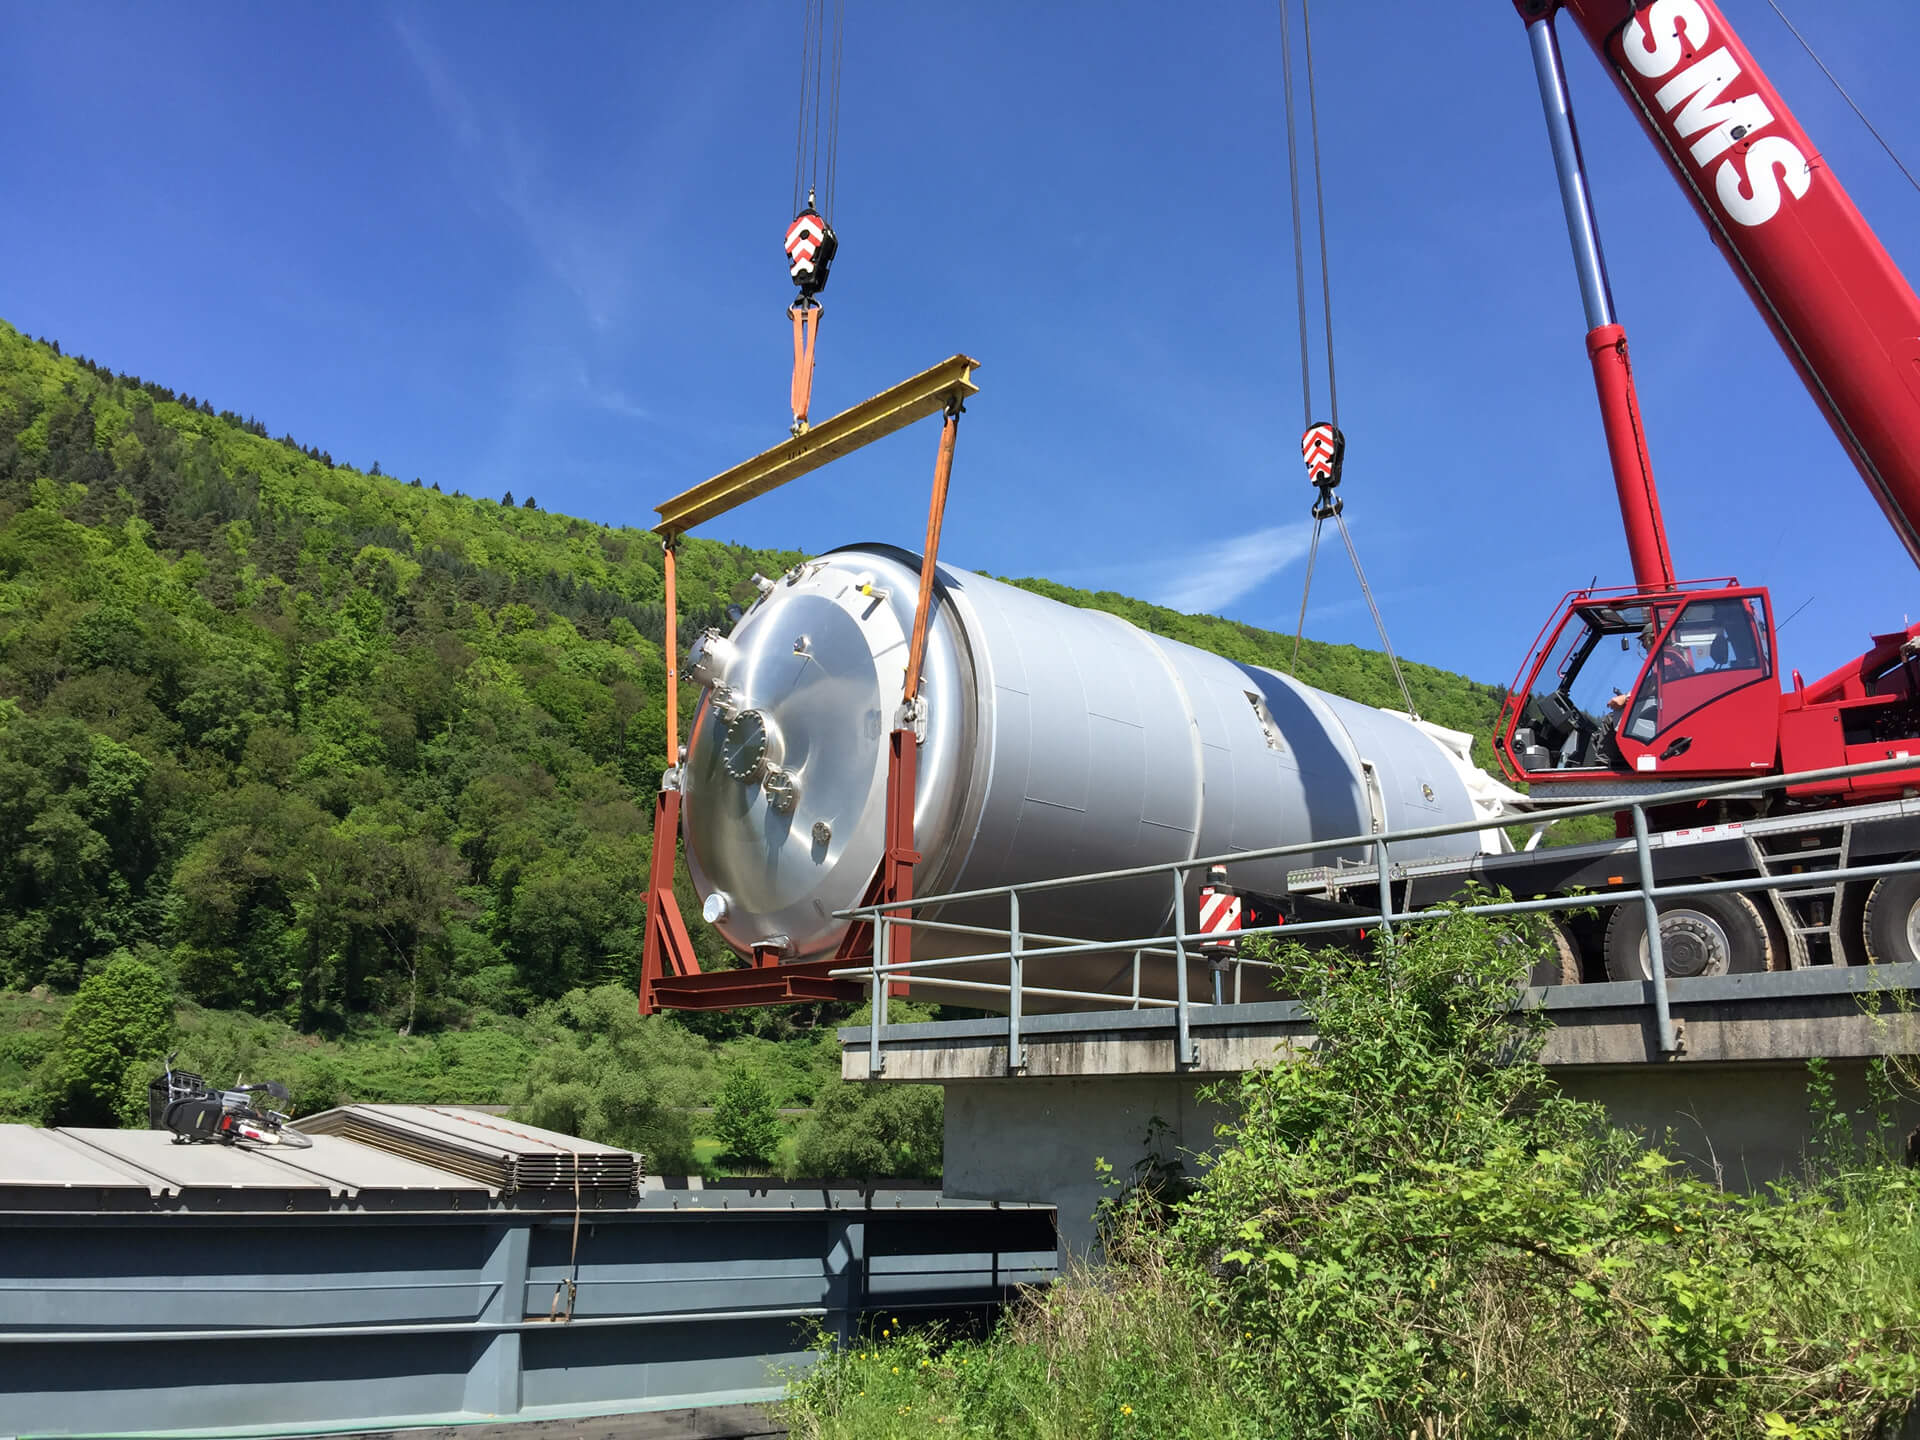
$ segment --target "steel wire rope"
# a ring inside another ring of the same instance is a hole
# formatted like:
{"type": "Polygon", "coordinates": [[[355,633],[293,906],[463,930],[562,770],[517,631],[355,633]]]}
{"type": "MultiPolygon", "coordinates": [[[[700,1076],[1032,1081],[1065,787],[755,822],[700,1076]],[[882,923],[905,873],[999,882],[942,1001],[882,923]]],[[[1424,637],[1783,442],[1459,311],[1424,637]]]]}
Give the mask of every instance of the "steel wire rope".
{"type": "Polygon", "coordinates": [[[1310,0],[1302,0],[1304,54],[1307,84],[1309,117],[1326,347],[1325,359],[1329,397],[1329,420],[1337,429],[1338,410],[1329,265],[1322,182],[1322,165],[1317,120],[1317,101],[1311,39],[1310,0]]]}
{"type": "MultiPolygon", "coordinates": [[[[1282,31],[1282,59],[1299,329],[1302,361],[1303,427],[1315,425],[1311,398],[1309,322],[1306,303],[1305,264],[1295,109],[1290,16],[1286,0],[1278,0],[1282,31]]],[[[1326,232],[1322,159],[1317,120],[1317,89],[1312,54],[1310,0],[1301,0],[1303,43],[1325,339],[1330,424],[1338,431],[1338,418],[1329,249],[1326,232]]],[[[1331,499],[1331,486],[1326,486],[1317,500],[1290,669],[1296,674],[1317,554],[1325,518],[1329,515],[1336,520],[1358,582],[1409,716],[1417,721],[1419,714],[1339,504],[1331,499]]]]}
{"type": "Polygon", "coordinates": [[[1416,721],[1420,719],[1403,672],[1387,633],[1384,621],[1364,572],[1356,549],[1342,515],[1336,510],[1335,516],[1361,588],[1383,644],[1383,649],[1406,706],[1409,717],[1416,721]]]}
{"type": "Polygon", "coordinates": [[[812,133],[813,149],[809,188],[810,198],[819,178],[820,117],[821,99],[821,72],[823,61],[825,14],[825,0],[812,0],[809,14],[815,18],[817,29],[813,44],[814,69],[813,80],[813,114],[812,133]]]}
{"type": "Polygon", "coordinates": [[[807,111],[808,77],[811,69],[812,45],[815,28],[815,8],[823,0],[807,0],[803,24],[800,70],[799,101],[796,124],[796,141],[793,182],[793,210],[797,215],[800,211],[802,191],[801,186],[807,150],[807,111]]]}
{"type": "Polygon", "coordinates": [[[833,27],[833,53],[831,67],[831,92],[828,106],[829,120],[825,198],[823,217],[831,224],[833,217],[837,180],[837,160],[843,50],[845,0],[835,0],[833,27]]]}
{"type": "Polygon", "coordinates": [[[803,205],[815,208],[831,224],[836,186],[845,0],[806,0],[803,25],[792,198],[794,214],[800,213],[803,205]]]}
{"type": "Polygon", "coordinates": [[[1828,66],[1788,17],[1776,0],[1768,0],[1769,6],[1825,76],[1916,191],[1920,191],[1920,183],[1828,66]]]}
{"type": "Polygon", "coordinates": [[[1290,17],[1286,0],[1278,0],[1281,27],[1283,87],[1298,322],[1303,406],[1303,426],[1312,424],[1311,361],[1307,313],[1304,244],[1301,212],[1290,17]]]}

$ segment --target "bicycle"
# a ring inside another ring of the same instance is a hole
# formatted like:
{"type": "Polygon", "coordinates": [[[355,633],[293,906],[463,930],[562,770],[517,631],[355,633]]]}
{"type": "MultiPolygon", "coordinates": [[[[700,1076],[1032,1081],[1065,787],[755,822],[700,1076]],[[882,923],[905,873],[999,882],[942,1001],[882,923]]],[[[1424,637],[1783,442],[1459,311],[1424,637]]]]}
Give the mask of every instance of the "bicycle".
{"type": "Polygon", "coordinates": [[[177,1051],[165,1058],[165,1073],[149,1083],[149,1118],[151,1128],[171,1131],[174,1144],[205,1143],[311,1149],[313,1137],[289,1128],[290,1116],[262,1105],[257,1097],[268,1096],[284,1105],[291,1101],[287,1087],[277,1082],[238,1084],[226,1090],[209,1087],[201,1075],[173,1069],[177,1051]]]}

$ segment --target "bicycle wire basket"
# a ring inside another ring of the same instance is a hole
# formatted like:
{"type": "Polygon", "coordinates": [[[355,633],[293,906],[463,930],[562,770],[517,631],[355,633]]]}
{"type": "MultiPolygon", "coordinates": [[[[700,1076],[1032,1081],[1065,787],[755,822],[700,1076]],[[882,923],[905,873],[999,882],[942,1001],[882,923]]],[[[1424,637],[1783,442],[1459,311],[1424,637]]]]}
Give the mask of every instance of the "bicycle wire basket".
{"type": "Polygon", "coordinates": [[[175,1070],[170,1075],[164,1074],[153,1079],[148,1086],[148,1105],[150,1128],[165,1129],[166,1110],[174,1102],[205,1093],[206,1087],[203,1077],[194,1073],[175,1070]]]}

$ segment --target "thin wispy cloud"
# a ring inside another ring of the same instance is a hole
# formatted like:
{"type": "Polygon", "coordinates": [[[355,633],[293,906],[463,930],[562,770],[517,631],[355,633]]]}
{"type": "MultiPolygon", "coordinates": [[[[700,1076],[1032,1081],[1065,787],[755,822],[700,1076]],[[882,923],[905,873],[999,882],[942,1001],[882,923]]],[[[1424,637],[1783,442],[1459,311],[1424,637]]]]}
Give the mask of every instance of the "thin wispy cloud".
{"type": "Polygon", "coordinates": [[[481,107],[458,81],[443,55],[417,26],[396,14],[390,23],[420,77],[435,111],[475,167],[479,189],[511,216],[546,270],[579,300],[591,324],[602,331],[611,327],[629,291],[628,242],[619,241],[611,228],[570,213],[559,197],[543,192],[537,155],[507,115],[481,107]]]}
{"type": "Polygon", "coordinates": [[[1078,582],[1111,585],[1161,605],[1188,613],[1220,613],[1305,556],[1311,539],[1311,524],[1302,522],[1270,527],[1130,566],[1125,572],[1104,571],[1100,577],[1074,577],[1078,582]]]}
{"type": "Polygon", "coordinates": [[[594,408],[629,419],[649,422],[655,419],[653,412],[632,398],[619,387],[599,383],[583,368],[576,372],[580,391],[588,404],[594,408]]]}

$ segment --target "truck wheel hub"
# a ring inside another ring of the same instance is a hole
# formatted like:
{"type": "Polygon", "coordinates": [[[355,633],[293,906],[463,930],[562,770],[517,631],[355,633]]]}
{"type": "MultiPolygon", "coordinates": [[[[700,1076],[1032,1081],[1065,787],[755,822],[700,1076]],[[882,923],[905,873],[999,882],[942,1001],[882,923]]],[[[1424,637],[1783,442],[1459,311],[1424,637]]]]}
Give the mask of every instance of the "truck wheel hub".
{"type": "MultiPolygon", "coordinates": [[[[1669,977],[1694,977],[1725,974],[1730,969],[1731,945],[1725,929],[1711,917],[1696,911],[1684,911],[1661,916],[1660,925],[1664,970],[1669,977]]],[[[1647,971],[1651,975],[1651,960],[1643,940],[1642,952],[1647,971]]]]}

